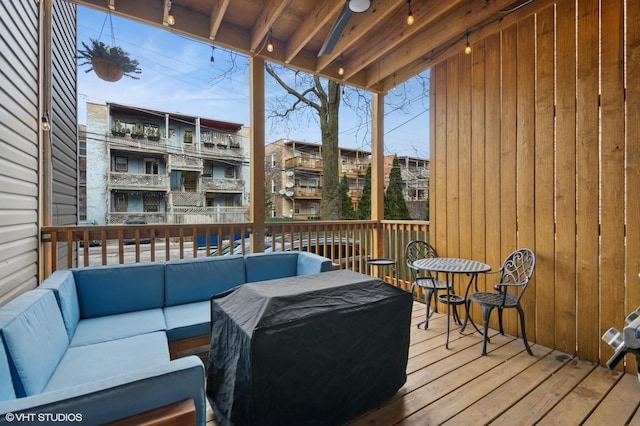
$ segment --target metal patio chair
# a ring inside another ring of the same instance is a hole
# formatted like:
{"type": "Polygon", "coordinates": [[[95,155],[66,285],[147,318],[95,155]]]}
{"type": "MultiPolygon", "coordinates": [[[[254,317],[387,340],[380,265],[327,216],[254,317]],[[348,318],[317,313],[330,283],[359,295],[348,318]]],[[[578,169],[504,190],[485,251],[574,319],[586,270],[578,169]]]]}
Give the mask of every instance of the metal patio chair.
{"type": "Polygon", "coordinates": [[[523,340],[528,354],[533,355],[526,337],[524,312],[521,306],[520,301],[534,272],[535,262],[535,254],[529,248],[522,248],[511,253],[505,260],[499,270],[490,273],[500,273],[499,282],[494,285],[495,292],[475,292],[469,296],[469,301],[477,303],[481,306],[483,319],[483,343],[482,354],[485,355],[488,339],[488,325],[490,314],[494,308],[498,308],[499,332],[504,335],[502,316],[503,310],[514,308],[519,314],[523,340]]]}
{"type": "MultiPolygon", "coordinates": [[[[417,325],[424,324],[424,328],[428,329],[428,322],[433,313],[437,312],[437,294],[440,290],[446,292],[448,286],[452,290],[452,284],[438,278],[437,274],[417,268],[413,265],[414,261],[421,259],[438,257],[436,250],[429,243],[419,240],[413,240],[408,243],[405,248],[405,259],[411,275],[411,293],[413,294],[414,287],[420,287],[425,291],[426,295],[425,299],[426,307],[426,317],[424,322],[417,325]],[[434,306],[431,311],[430,307],[433,298],[434,306]]],[[[457,317],[457,311],[453,314],[457,317]]]]}

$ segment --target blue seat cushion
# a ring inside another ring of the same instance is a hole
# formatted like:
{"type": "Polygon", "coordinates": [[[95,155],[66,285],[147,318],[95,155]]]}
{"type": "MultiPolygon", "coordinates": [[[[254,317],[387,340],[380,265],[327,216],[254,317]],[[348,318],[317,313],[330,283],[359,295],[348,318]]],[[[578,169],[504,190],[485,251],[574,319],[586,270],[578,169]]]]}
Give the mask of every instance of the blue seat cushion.
{"type": "Polygon", "coordinates": [[[244,264],[244,258],[239,255],[231,255],[227,256],[205,257],[186,260],[169,261],[165,263],[165,292],[166,306],[171,306],[201,301],[210,300],[212,295],[221,293],[246,282],[244,264]]]}
{"type": "Polygon", "coordinates": [[[101,267],[96,267],[73,269],[77,289],[80,313],[82,319],[156,308],[162,308],[164,304],[164,265],[160,263],[140,263],[138,264],[112,265],[101,267]]]}
{"type": "Polygon", "coordinates": [[[66,351],[69,341],[66,329],[54,293],[49,290],[35,289],[22,294],[0,309],[0,334],[4,342],[16,395],[18,397],[34,395],[42,392],[66,351]]]}
{"type": "Polygon", "coordinates": [[[74,334],[80,317],[80,313],[77,295],[75,280],[73,274],[70,270],[58,270],[52,274],[41,284],[39,288],[44,289],[50,289],[54,291],[56,298],[61,310],[65,326],[70,341],[74,334]]]}
{"type": "Polygon", "coordinates": [[[46,392],[57,390],[112,377],[138,370],[160,365],[169,362],[169,353],[167,340],[164,332],[156,332],[84,346],[70,347],[58,365],[45,388],[46,392]]]}
{"type": "Polygon", "coordinates": [[[71,340],[70,346],[72,347],[92,344],[134,336],[142,334],[166,330],[166,325],[162,309],[157,308],[146,310],[106,316],[84,319],[79,322],[75,334],[71,340]]]}
{"type": "Polygon", "coordinates": [[[205,301],[166,307],[164,311],[167,327],[166,332],[169,342],[198,336],[210,333],[211,329],[210,312],[210,300],[205,301]]]}
{"type": "Polygon", "coordinates": [[[12,400],[16,398],[15,390],[14,390],[9,363],[6,353],[4,343],[2,337],[0,337],[0,401],[12,400]]]}
{"type": "Polygon", "coordinates": [[[273,253],[260,253],[250,254],[245,256],[245,265],[247,282],[254,282],[288,277],[297,275],[297,268],[298,252],[275,252],[273,253]]]}

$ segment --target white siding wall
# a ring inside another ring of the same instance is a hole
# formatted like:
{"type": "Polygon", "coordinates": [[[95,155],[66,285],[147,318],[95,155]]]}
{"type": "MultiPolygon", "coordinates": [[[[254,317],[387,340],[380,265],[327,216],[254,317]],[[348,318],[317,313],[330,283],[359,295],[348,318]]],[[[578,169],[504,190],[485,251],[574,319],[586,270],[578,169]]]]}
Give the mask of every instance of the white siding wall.
{"type": "Polygon", "coordinates": [[[38,172],[39,151],[38,146],[39,106],[38,61],[39,55],[38,42],[39,14],[37,1],[1,0],[0,5],[0,89],[0,304],[37,285],[38,267],[38,172]]]}

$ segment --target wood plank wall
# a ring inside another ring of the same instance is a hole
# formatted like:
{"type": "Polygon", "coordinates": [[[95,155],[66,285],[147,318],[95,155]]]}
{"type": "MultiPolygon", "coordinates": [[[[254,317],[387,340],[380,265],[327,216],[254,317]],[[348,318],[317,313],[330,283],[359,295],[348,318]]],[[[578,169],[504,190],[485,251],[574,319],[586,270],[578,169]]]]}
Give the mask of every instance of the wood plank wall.
{"type": "MultiPolygon", "coordinates": [[[[640,306],[640,39],[640,2],[629,0],[540,0],[471,34],[472,54],[456,53],[432,67],[431,194],[431,237],[440,255],[469,257],[486,262],[496,269],[510,252],[519,247],[531,247],[538,257],[534,279],[523,300],[529,338],[541,344],[593,361],[606,362],[614,351],[599,338],[611,326],[621,329],[627,314],[640,306]]],[[[504,320],[507,332],[519,336],[519,324],[514,312],[504,320]]],[[[635,360],[627,360],[627,370],[635,371],[635,360]]],[[[489,288],[492,283],[481,280],[480,287],[489,288]]]]}

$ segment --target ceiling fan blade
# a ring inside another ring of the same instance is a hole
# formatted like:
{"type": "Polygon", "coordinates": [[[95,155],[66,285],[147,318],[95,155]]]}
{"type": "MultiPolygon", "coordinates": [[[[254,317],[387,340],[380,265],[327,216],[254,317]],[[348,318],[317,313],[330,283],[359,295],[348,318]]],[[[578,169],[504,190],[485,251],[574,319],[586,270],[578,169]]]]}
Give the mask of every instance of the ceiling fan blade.
{"type": "Polygon", "coordinates": [[[331,54],[340,37],[353,13],[349,7],[349,3],[345,1],[345,4],[333,25],[326,38],[318,54],[320,56],[331,54]]]}

